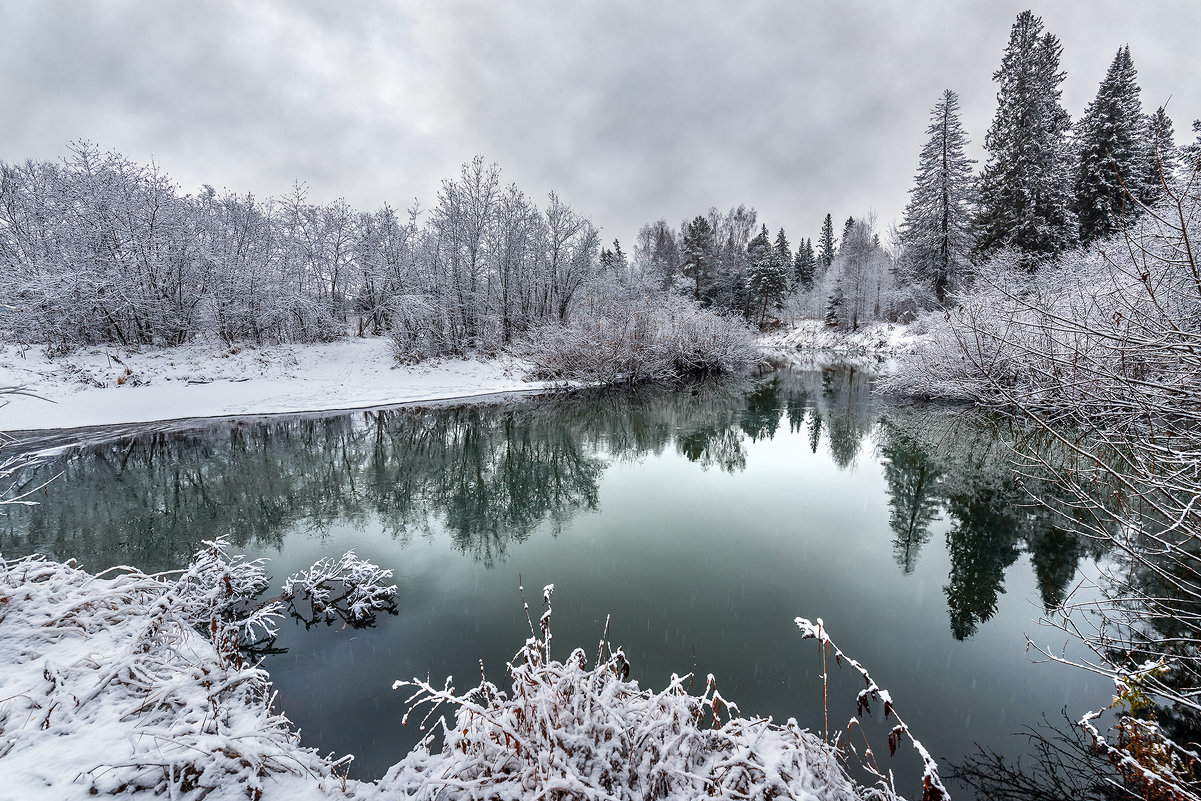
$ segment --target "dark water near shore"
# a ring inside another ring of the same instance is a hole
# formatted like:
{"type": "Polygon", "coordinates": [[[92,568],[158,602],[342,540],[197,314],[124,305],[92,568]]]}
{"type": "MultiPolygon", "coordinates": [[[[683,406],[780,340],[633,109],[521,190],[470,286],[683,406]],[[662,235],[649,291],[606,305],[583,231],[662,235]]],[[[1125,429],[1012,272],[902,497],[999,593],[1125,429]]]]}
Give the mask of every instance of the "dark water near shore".
{"type": "MultiPolygon", "coordinates": [[[[396,573],[398,614],[380,616],[372,629],[285,624],[275,653],[266,658],[285,710],[312,747],[357,755],[351,775],[376,778],[415,742],[420,732],[401,726],[403,695],[390,689],[396,679],[454,674],[461,690],[477,683],[481,657],[491,680],[503,685],[504,664],[529,634],[517,587],[521,580],[533,607],[544,584],[554,582],[554,644],[560,658],[578,645],[593,654],[608,616],[611,642],[624,648],[642,685],[660,688],[672,673],[714,674],[720,690],[748,715],[772,715],[820,731],[824,720],[816,645],[800,639],[793,617],[822,617],[842,650],[866,664],[933,755],[954,761],[980,744],[1014,757],[1028,745],[1013,734],[1065,709],[1073,716],[1108,702],[1107,682],[1058,665],[1033,663],[1025,636],[1062,648],[1064,635],[1036,623],[1044,608],[1061,600],[1099,555],[1036,508],[1015,479],[1008,440],[1026,435],[961,408],[894,404],[871,395],[869,377],[849,366],[807,371],[785,367],[757,377],[666,391],[532,398],[488,405],[359,412],[326,417],[198,424],[195,429],[141,433],[65,451],[48,459],[28,481],[60,473],[34,507],[16,508],[0,519],[0,550],[7,558],[37,551],[99,569],[120,563],[155,570],[180,567],[203,540],[225,535],[246,554],[269,557],[276,582],[320,557],[351,549],[396,573]]],[[[854,714],[858,677],[832,668],[829,720],[837,730],[854,714]]],[[[903,794],[920,797],[917,758],[903,749],[889,762],[903,794]]]]}

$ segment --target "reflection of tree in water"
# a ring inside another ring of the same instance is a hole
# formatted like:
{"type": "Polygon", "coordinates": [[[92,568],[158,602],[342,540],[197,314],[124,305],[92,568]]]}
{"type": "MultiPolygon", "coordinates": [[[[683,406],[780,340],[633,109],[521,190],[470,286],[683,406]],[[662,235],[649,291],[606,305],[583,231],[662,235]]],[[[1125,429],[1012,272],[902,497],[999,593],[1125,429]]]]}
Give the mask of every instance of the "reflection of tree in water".
{"type": "Polygon", "coordinates": [[[851,467],[880,417],[882,405],[872,392],[871,375],[851,365],[831,365],[818,370],[799,370],[779,369],[788,363],[783,361],[772,365],[777,370],[758,382],[754,391],[748,395],[747,408],[740,423],[743,431],[753,439],[774,437],[782,415],[788,419],[790,433],[799,433],[807,427],[810,451],[817,453],[824,431],[827,446],[836,465],[843,470],[851,467]]]}
{"type": "Polygon", "coordinates": [[[1021,522],[1017,504],[1020,500],[1005,484],[982,479],[969,488],[967,492],[951,492],[947,499],[947,510],[954,523],[947,535],[947,546],[951,564],[946,593],[950,615],[951,631],[957,640],[973,635],[980,623],[986,621],[996,612],[998,597],[1003,591],[1004,572],[1020,555],[1018,544],[1021,522]]]}
{"type": "Polygon", "coordinates": [[[867,440],[878,418],[879,410],[871,400],[871,377],[862,371],[849,367],[822,370],[822,395],[825,414],[826,434],[831,455],[836,465],[842,469],[849,469],[854,463],[862,446],[867,440]]]}
{"type": "Polygon", "coordinates": [[[12,556],[36,549],[58,557],[77,557],[93,568],[129,562],[149,570],[176,567],[205,540],[225,535],[237,546],[278,547],[287,533],[300,529],[320,534],[336,524],[362,525],[369,517],[398,539],[446,528],[457,548],[488,564],[503,557],[510,543],[523,540],[540,525],[558,529],[578,511],[597,508],[599,482],[608,462],[674,450],[692,462],[732,473],[746,468],[748,443],[774,438],[787,417],[789,433],[805,436],[815,453],[823,438],[835,465],[848,470],[874,434],[890,493],[890,521],[897,564],[911,573],[938,517],[946,515],[951,569],[946,590],[955,636],[966,637],[995,612],[1005,570],[1024,549],[1030,551],[1045,604],[1059,601],[1084,551],[1078,539],[1050,526],[1046,516],[1029,508],[1026,493],[1014,484],[1009,448],[992,424],[964,409],[888,408],[872,395],[869,377],[859,369],[841,367],[815,371],[778,370],[741,381],[702,383],[677,391],[651,389],[545,397],[507,404],[379,411],[325,418],[221,424],[182,433],[151,433],[76,450],[51,461],[40,475],[63,471],[40,506],[15,509],[0,525],[0,551],[12,556]]]}
{"type": "Polygon", "coordinates": [[[676,445],[687,455],[703,436],[696,460],[734,472],[746,465],[738,424],[744,386],[729,382],[698,385],[684,392],[589,393],[509,404],[379,411],[312,419],[215,424],[181,433],[150,432],[118,441],[82,447],[48,461],[35,476],[63,472],[39,506],[18,508],[0,522],[0,551],[10,556],[37,551],[63,558],[74,557],[95,568],[128,562],[148,570],[176,568],[205,540],[225,535],[236,546],[279,547],[286,533],[298,529],[320,534],[336,523],[361,524],[371,516],[396,538],[429,533],[438,523],[448,531],[457,548],[486,563],[502,557],[509,543],[522,540],[541,524],[559,528],[576,512],[596,508],[599,481],[608,459],[635,458],[676,445]]]}
{"type": "Polygon", "coordinates": [[[946,588],[952,634],[960,640],[970,636],[995,613],[1004,582],[1004,572],[1026,550],[1030,555],[1044,604],[1048,609],[1061,602],[1081,560],[1086,554],[1085,540],[1057,525],[1054,513],[1034,501],[1031,495],[1053,497],[1055,487],[1030,475],[1020,485],[1015,474],[1014,447],[1037,447],[1047,455],[1050,446],[1034,441],[1031,434],[1002,426],[1000,422],[961,408],[915,407],[892,410],[878,430],[878,444],[890,493],[890,517],[897,563],[906,574],[913,570],[921,548],[930,538],[932,524],[944,514],[950,525],[945,536],[951,565],[946,588]]]}
{"type": "Polygon", "coordinates": [[[930,538],[930,526],[941,512],[942,497],[940,484],[945,474],[917,440],[905,433],[898,433],[885,437],[880,449],[885,477],[890,489],[890,525],[894,534],[894,553],[897,563],[907,575],[913,572],[920,549],[930,538]]]}
{"type": "Polygon", "coordinates": [[[773,439],[780,423],[783,400],[781,396],[780,376],[777,372],[757,381],[753,390],[746,395],[745,405],[740,422],[741,430],[753,441],[773,439]]]}

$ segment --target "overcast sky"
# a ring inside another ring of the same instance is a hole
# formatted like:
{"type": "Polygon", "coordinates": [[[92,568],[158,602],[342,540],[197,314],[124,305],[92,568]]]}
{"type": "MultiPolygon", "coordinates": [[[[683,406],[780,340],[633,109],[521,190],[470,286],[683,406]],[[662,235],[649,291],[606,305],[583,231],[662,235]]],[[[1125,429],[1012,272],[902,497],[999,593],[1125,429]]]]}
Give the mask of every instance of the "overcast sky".
{"type": "Polygon", "coordinates": [[[1145,111],[1167,101],[1180,143],[1191,138],[1191,120],[1201,116],[1198,41],[1201,37],[1201,3],[1195,0],[1010,2],[1006,1],[807,2],[509,2],[490,0],[451,2],[71,2],[0,0],[0,160],[56,159],[72,139],[85,138],[140,162],[154,159],[189,193],[206,184],[264,195],[284,193],[295,178],[307,181],[314,201],[343,197],[359,208],[434,202],[439,182],[478,152],[501,166],[504,178],[540,200],[550,188],[627,246],[640,224],[663,216],[673,224],[708,209],[746,203],[773,229],[784,226],[792,239],[814,235],[827,210],[840,220],[874,210],[882,228],[901,216],[931,107],[945,87],[958,91],[974,156],[983,158],[982,140],[996,106],[993,78],[1016,13],[1031,6],[1063,44],[1064,103],[1075,119],[1090,100],[1117,48],[1129,43],[1140,77],[1145,111]]]}

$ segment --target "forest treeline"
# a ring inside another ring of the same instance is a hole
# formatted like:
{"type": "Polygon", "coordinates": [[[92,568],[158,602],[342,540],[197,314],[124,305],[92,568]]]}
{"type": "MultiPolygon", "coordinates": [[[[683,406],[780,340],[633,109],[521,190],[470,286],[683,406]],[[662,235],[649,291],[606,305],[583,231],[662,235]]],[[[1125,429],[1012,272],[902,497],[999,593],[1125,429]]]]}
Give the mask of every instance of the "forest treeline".
{"type": "Polygon", "coordinates": [[[603,246],[596,225],[552,192],[541,205],[502,178],[498,167],[477,156],[444,182],[431,208],[356,210],[344,201],[312,203],[300,182],[285,197],[265,198],[207,187],[186,195],[158,165],[142,165],[86,142],[75,143],[61,161],[0,164],[0,323],[12,339],[66,349],[77,344],[178,345],[205,334],[232,342],[310,342],[357,334],[391,334],[402,354],[427,355],[499,350],[549,325],[571,325],[575,317],[603,323],[582,325],[584,338],[627,323],[631,307],[707,309],[763,327],[799,317],[823,317],[832,325],[855,330],[865,321],[906,319],[948,302],[990,260],[1009,253],[1028,270],[1106,238],[1153,203],[1197,160],[1201,145],[1178,150],[1165,108],[1143,114],[1130,49],[1120,48],[1091,105],[1074,125],[1061,105],[1060,43],[1031,12],[1020,14],[996,77],[999,86],[997,114],[985,138],[989,162],[975,174],[954,91],[947,90],[936,103],[901,227],[880,233],[871,215],[847,218],[839,228],[827,213],[817,235],[791,243],[783,227],[773,235],[746,204],[722,212],[713,208],[674,227],[662,219],[641,227],[628,255],[618,240],[603,246]]]}
{"type": "Polygon", "coordinates": [[[356,211],[342,200],[320,205],[308,202],[304,186],[297,183],[288,197],[265,199],[206,188],[197,195],[185,195],[157,165],[143,166],[79,142],[62,161],[0,166],[0,327],[18,342],[45,344],[53,351],[97,342],[131,346],[174,346],[208,335],[229,343],[315,342],[355,334],[389,335],[403,360],[450,354],[491,353],[517,345],[542,378],[607,382],[669,379],[685,373],[723,372],[748,361],[752,352],[745,324],[645,282],[620,255],[600,248],[597,227],[552,192],[540,207],[479,156],[462,166],[458,177],[444,181],[434,206],[425,213],[415,205],[403,216],[387,204],[371,212],[356,211]]]}
{"type": "Polygon", "coordinates": [[[0,165],[0,256],[5,268],[0,284],[5,326],[21,340],[65,345],[102,342],[129,345],[177,345],[208,332],[228,342],[311,342],[357,333],[395,333],[429,354],[497,347],[546,320],[563,320],[576,305],[597,301],[599,266],[596,227],[552,193],[541,208],[512,185],[502,186],[499,169],[478,158],[464,165],[459,176],[444,182],[434,207],[425,215],[415,206],[403,215],[386,205],[367,213],[340,201],[311,204],[301,183],[287,197],[262,199],[206,186],[198,195],[187,195],[156,165],[140,165],[88,143],[76,143],[63,161],[0,165]]]}
{"type": "Polygon", "coordinates": [[[823,318],[832,325],[851,330],[868,320],[906,320],[953,302],[953,294],[968,290],[977,274],[999,259],[1032,272],[1078,249],[1088,249],[1114,235],[1164,199],[1166,192],[1195,173],[1201,153],[1201,121],[1193,124],[1199,140],[1183,149],[1176,146],[1173,123],[1163,106],[1145,114],[1129,46],[1120,47],[1090,106],[1074,124],[1060,101],[1065,74],[1059,67],[1062,45],[1029,10],[1018,16],[995,78],[998,85],[998,108],[984,141],[988,159],[980,173],[967,153],[969,138],[961,122],[958,94],[948,88],[935,102],[902,223],[895,229],[881,232],[870,214],[846,219],[839,229],[830,213],[821,222],[817,236],[798,239],[794,251],[783,227],[773,237],[751,208],[740,206],[723,213],[714,208],[674,228],[663,219],[643,226],[637,235],[633,260],[662,283],[709,305],[736,311],[761,324],[777,312],[784,318],[823,318]]]}

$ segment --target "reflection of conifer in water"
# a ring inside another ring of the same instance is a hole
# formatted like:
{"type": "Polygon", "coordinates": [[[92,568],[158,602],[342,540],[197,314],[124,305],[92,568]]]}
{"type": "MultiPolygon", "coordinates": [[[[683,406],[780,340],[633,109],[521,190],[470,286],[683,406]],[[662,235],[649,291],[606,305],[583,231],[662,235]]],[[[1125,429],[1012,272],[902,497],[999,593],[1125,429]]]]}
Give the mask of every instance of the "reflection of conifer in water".
{"type": "Polygon", "coordinates": [[[746,404],[740,423],[742,429],[752,441],[773,438],[778,428],[781,419],[780,400],[778,389],[779,379],[774,375],[769,379],[760,381],[752,392],[746,396],[746,404]]]}
{"type": "Polygon", "coordinates": [[[1044,520],[1042,525],[1033,525],[1026,536],[1026,540],[1044,608],[1050,610],[1060,605],[1064,600],[1067,588],[1075,575],[1080,561],[1085,552],[1085,543],[1080,537],[1061,528],[1051,526],[1049,522],[1044,520]]]}
{"type": "Polygon", "coordinates": [[[854,463],[862,445],[874,428],[877,417],[876,405],[871,394],[871,380],[869,376],[851,365],[822,370],[822,397],[827,410],[825,423],[830,452],[835,464],[841,469],[849,469],[854,463]]]}
{"type": "Polygon", "coordinates": [[[994,483],[982,481],[966,493],[955,492],[948,497],[948,511],[955,522],[947,534],[947,547],[951,563],[949,582],[944,588],[948,603],[952,635],[957,639],[965,639],[975,632],[979,624],[990,619],[996,611],[999,594],[1004,592],[1003,582],[1005,569],[1016,560],[1020,552],[1018,546],[1018,524],[1014,513],[1015,499],[994,483]]]}
{"type": "Polygon", "coordinates": [[[677,449],[690,461],[699,463],[704,470],[715,465],[725,472],[733,474],[746,468],[746,452],[738,430],[730,426],[710,426],[680,435],[677,439],[677,449]]]}
{"type": "Polygon", "coordinates": [[[822,416],[818,408],[814,407],[808,423],[809,441],[810,448],[812,453],[816,454],[820,443],[820,439],[823,420],[822,416]]]}
{"type": "Polygon", "coordinates": [[[808,410],[808,398],[803,392],[790,394],[786,403],[786,415],[789,422],[789,428],[791,433],[798,433],[803,430],[808,410]]]}
{"type": "Polygon", "coordinates": [[[913,438],[897,432],[885,423],[884,443],[881,449],[884,475],[889,487],[890,524],[893,534],[894,557],[904,573],[908,575],[913,572],[920,549],[931,538],[930,525],[940,512],[939,484],[944,473],[913,438]]]}

